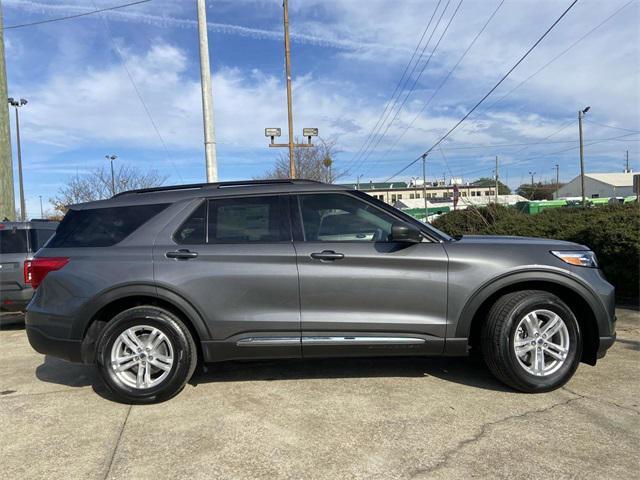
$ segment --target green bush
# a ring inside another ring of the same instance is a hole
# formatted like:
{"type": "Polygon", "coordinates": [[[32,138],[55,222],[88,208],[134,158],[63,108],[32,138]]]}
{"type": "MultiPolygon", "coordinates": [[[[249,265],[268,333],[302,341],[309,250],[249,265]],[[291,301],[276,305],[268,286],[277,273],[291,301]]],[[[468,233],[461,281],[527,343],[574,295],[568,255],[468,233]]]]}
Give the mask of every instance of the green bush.
{"type": "Polygon", "coordinates": [[[468,209],[447,213],[434,221],[433,226],[453,236],[475,234],[482,235],[516,235],[559,239],[586,245],[596,253],[602,269],[610,282],[615,285],[617,296],[621,299],[637,302],[639,297],[640,281],[640,209],[637,203],[603,206],[585,209],[577,208],[562,208],[546,210],[536,215],[527,215],[507,207],[494,205],[478,209],[468,209]]]}

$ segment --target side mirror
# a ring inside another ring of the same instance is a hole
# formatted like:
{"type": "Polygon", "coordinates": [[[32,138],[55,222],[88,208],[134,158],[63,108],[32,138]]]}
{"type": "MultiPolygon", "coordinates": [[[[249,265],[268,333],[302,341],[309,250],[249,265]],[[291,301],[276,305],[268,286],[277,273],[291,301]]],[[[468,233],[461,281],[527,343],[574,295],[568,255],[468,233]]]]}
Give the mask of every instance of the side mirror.
{"type": "Polygon", "coordinates": [[[419,229],[408,224],[404,223],[396,223],[392,225],[390,239],[391,242],[416,243],[421,243],[422,237],[419,229]]]}

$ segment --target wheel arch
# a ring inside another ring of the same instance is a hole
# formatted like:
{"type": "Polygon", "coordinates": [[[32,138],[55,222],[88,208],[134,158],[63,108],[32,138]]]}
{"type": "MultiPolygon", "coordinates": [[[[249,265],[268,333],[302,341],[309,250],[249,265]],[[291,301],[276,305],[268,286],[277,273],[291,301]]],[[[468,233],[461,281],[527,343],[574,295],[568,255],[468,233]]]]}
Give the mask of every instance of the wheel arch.
{"type": "Polygon", "coordinates": [[[550,272],[536,272],[511,275],[493,281],[478,290],[469,300],[464,307],[456,329],[456,338],[468,338],[468,345],[473,348],[479,346],[480,332],[489,310],[498,298],[511,292],[523,290],[541,290],[555,294],[569,306],[577,318],[583,337],[583,350],[581,361],[592,365],[596,363],[599,344],[599,330],[598,319],[607,317],[605,308],[588,286],[570,277],[550,272]]]}
{"type": "Polygon", "coordinates": [[[202,360],[203,354],[201,347],[201,341],[210,340],[210,333],[203,318],[194,306],[181,296],[170,290],[152,285],[128,285],[123,287],[119,287],[106,292],[100,296],[100,301],[93,303],[90,310],[83,313],[83,317],[88,319],[84,325],[80,325],[82,342],[81,355],[83,362],[92,364],[95,360],[95,343],[99,335],[110,319],[119,313],[129,308],[142,305],[151,305],[166,309],[180,318],[192,334],[198,350],[198,357],[202,360]]]}

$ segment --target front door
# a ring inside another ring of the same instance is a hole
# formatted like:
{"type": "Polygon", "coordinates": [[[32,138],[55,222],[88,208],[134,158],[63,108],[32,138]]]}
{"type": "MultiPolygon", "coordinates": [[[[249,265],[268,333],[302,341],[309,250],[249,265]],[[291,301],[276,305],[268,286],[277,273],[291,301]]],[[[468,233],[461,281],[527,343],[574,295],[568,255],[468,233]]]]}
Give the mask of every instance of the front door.
{"type": "Polygon", "coordinates": [[[442,353],[446,327],[447,283],[447,256],[441,244],[427,239],[415,244],[389,242],[392,224],[401,221],[391,214],[364,200],[348,193],[297,194],[293,209],[295,244],[300,281],[302,339],[303,356],[348,355],[396,355],[442,353]]]}
{"type": "Polygon", "coordinates": [[[278,357],[283,358],[299,357],[301,353],[300,340],[300,309],[295,251],[292,245],[288,211],[288,197],[273,195],[236,198],[215,198],[194,203],[185,220],[169,226],[159,235],[154,248],[154,264],[156,285],[174,291],[193,305],[204,318],[210,337],[202,342],[207,360],[278,357]]]}

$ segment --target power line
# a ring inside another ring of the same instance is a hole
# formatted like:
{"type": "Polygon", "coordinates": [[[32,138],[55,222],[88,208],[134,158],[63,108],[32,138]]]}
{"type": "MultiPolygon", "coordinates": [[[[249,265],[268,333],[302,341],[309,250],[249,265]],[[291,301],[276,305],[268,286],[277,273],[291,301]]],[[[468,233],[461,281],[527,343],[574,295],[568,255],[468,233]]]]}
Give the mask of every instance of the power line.
{"type": "Polygon", "coordinates": [[[396,121],[400,113],[404,107],[408,99],[414,91],[418,81],[421,77],[432,58],[435,52],[438,48],[441,42],[458,12],[464,0],[460,0],[455,10],[449,20],[427,60],[418,75],[415,79],[411,87],[391,121],[387,125],[383,133],[379,136],[375,145],[366,155],[360,162],[360,166],[365,163],[378,146],[387,133],[392,124],[396,121]]]}
{"type": "MultiPolygon", "coordinates": [[[[381,158],[376,160],[374,163],[379,163],[386,157],[400,140],[413,125],[433,99],[441,89],[471,49],[503,4],[505,0],[502,0],[491,14],[485,23],[467,47],[454,66],[447,74],[427,101],[423,105],[421,109],[409,124],[404,130],[401,135],[397,137],[395,141],[386,151],[381,158]]],[[[371,170],[372,166],[370,166],[366,173],[371,170]]]]}
{"type": "Polygon", "coordinates": [[[102,20],[108,35],[110,43],[111,43],[119,58],[129,80],[154,130],[164,150],[166,158],[171,164],[178,175],[182,183],[184,181],[179,170],[171,159],[166,144],[152,115],[138,88],[136,83],[128,67],[125,59],[117,45],[113,41],[112,31],[106,18],[102,17],[102,20]]]}
{"type": "Polygon", "coordinates": [[[68,20],[91,15],[103,12],[120,9],[145,3],[152,1],[153,0],[139,0],[134,2],[114,6],[100,9],[96,9],[88,12],[61,17],[54,18],[33,22],[4,27],[4,30],[16,29],[21,28],[39,25],[56,22],[68,20]]]}
{"type": "MultiPolygon", "coordinates": [[[[541,42],[573,7],[574,7],[578,0],[574,0],[569,6],[545,32],[527,51],[516,63],[489,91],[481,100],[477,102],[471,110],[466,114],[444,135],[427,150],[422,154],[427,155],[454,131],[461,124],[501,85],[504,81],[526,58],[541,42]]],[[[403,172],[423,157],[421,155],[415,159],[402,169],[384,181],[387,182],[399,174],[403,172]]]]}
{"type": "Polygon", "coordinates": [[[429,28],[442,0],[439,0],[432,14],[430,19],[421,36],[419,41],[414,50],[412,55],[403,72],[392,94],[386,104],[384,110],[378,119],[374,127],[370,132],[358,151],[354,156],[352,161],[358,158],[363,149],[368,143],[386,113],[401,85],[402,85],[409,68],[412,64],[418,50],[429,28]]]}
{"type": "Polygon", "coordinates": [[[427,41],[424,45],[420,53],[409,74],[405,80],[405,75],[411,65],[416,53],[421,45],[424,38],[431,25],[440,5],[442,0],[439,0],[419,41],[414,52],[401,77],[392,95],[386,105],[384,110],[373,129],[369,134],[363,145],[352,159],[351,164],[355,164],[367,150],[373,140],[378,134],[380,130],[397,104],[398,99],[399,99],[411,76],[414,72],[433,36],[442,17],[446,11],[451,0],[448,0],[436,24],[427,41]],[[398,92],[398,98],[395,97],[396,92],[398,92]],[[390,110],[387,109],[391,106],[390,110]]]}
{"type": "Polygon", "coordinates": [[[536,71],[520,82],[501,97],[486,108],[485,111],[490,109],[501,102],[519,88],[548,67],[550,65],[565,54],[588,36],[607,22],[625,8],[636,0],[631,0],[622,6],[594,27],[579,38],[565,49],[539,68],[536,71]]]}
{"type": "Polygon", "coordinates": [[[593,120],[589,118],[587,122],[612,129],[636,133],[640,133],[640,131],[638,130],[628,129],[598,122],[593,120]]]}
{"type": "MultiPolygon", "coordinates": [[[[541,158],[547,157],[551,155],[555,155],[560,153],[564,153],[579,148],[579,145],[578,145],[551,152],[546,153],[503,164],[505,166],[509,166],[516,165],[541,158]]],[[[638,133],[629,133],[615,137],[593,140],[588,142],[583,146],[590,146],[611,141],[618,141],[623,138],[634,135],[638,133]]],[[[458,173],[456,176],[464,177],[474,173],[483,172],[491,170],[490,166],[485,168],[458,173]]]]}

